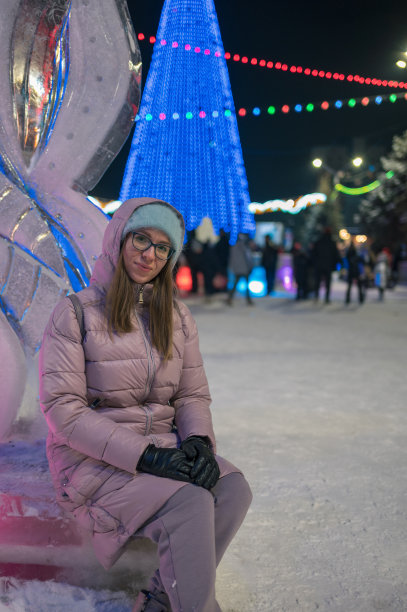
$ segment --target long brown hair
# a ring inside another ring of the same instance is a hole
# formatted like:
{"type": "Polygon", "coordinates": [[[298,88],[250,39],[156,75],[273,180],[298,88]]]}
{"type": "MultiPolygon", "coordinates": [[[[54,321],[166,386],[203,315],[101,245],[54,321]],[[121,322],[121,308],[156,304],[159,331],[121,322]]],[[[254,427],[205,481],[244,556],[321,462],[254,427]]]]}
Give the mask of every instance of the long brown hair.
{"type": "MultiPolygon", "coordinates": [[[[165,361],[172,359],[173,337],[173,306],[175,291],[172,271],[169,261],[152,281],[153,290],[149,308],[149,323],[151,339],[154,346],[162,355],[165,361]]],[[[133,330],[132,316],[137,296],[135,286],[127,273],[124,265],[123,250],[121,250],[117,266],[106,297],[106,312],[109,334],[111,335],[115,332],[119,334],[127,333],[133,330]]]]}

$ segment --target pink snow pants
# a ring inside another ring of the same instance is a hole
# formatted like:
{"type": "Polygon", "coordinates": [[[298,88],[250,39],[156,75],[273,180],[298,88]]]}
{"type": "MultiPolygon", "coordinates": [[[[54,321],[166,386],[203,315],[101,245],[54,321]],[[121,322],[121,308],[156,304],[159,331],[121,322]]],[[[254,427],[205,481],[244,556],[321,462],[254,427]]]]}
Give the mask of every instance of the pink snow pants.
{"type": "Polygon", "coordinates": [[[249,485],[241,473],[232,473],[220,479],[211,492],[192,484],[187,484],[170,498],[151,520],[136,532],[135,537],[146,537],[158,544],[159,568],[152,579],[148,589],[153,592],[165,591],[169,598],[172,612],[221,612],[215,597],[215,588],[216,568],[228,546],[243,521],[252,500],[252,495],[249,485]]]}

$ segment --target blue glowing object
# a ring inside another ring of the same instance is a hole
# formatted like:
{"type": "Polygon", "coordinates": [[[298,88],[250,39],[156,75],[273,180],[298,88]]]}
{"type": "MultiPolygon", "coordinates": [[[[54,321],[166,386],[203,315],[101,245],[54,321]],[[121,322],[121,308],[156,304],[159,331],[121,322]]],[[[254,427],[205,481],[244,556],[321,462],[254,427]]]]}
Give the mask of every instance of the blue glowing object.
{"type": "Polygon", "coordinates": [[[253,115],[258,116],[259,116],[261,112],[260,108],[256,107],[254,107],[252,113],[253,111],[253,115]]]}
{"type": "MultiPolygon", "coordinates": [[[[266,284],[265,269],[261,266],[255,266],[252,271],[249,278],[249,288],[252,296],[259,297],[263,297],[267,295],[266,284]]],[[[236,289],[237,293],[244,295],[246,295],[246,288],[247,284],[245,279],[243,278],[239,280],[236,289]]],[[[227,287],[230,291],[234,284],[234,275],[230,274],[228,279],[228,283],[227,287]]]]}
{"type": "Polygon", "coordinates": [[[377,96],[375,99],[375,103],[379,105],[382,103],[382,98],[381,96],[377,96]]]}
{"type": "Polygon", "coordinates": [[[205,216],[210,218],[216,233],[222,228],[231,233],[231,243],[235,242],[239,232],[253,234],[255,230],[254,216],[248,209],[250,199],[237,124],[236,115],[218,22],[213,0],[165,0],[157,35],[157,41],[177,41],[179,45],[155,43],[154,50],[139,112],[141,117],[150,120],[137,122],[120,194],[120,200],[141,196],[150,196],[168,201],[182,213],[188,230],[196,228],[205,216]],[[159,120],[160,113],[179,121],[159,120]],[[209,49],[215,52],[206,53],[209,49]]]}
{"type": "Polygon", "coordinates": [[[74,292],[80,291],[89,284],[89,274],[79,259],[68,238],[54,225],[50,223],[49,227],[59,246],[60,247],[65,269],[74,292]]]}
{"type": "Polygon", "coordinates": [[[337,100],[335,103],[335,107],[339,109],[340,108],[344,105],[343,104],[341,100],[337,100]]]}
{"type": "Polygon", "coordinates": [[[253,281],[249,281],[249,286],[250,292],[256,296],[257,297],[261,297],[265,295],[266,295],[265,287],[265,283],[259,280],[251,280],[253,281]]]}
{"type": "Polygon", "coordinates": [[[297,112],[301,112],[302,110],[302,105],[300,104],[296,104],[294,108],[295,111],[297,112]]]}

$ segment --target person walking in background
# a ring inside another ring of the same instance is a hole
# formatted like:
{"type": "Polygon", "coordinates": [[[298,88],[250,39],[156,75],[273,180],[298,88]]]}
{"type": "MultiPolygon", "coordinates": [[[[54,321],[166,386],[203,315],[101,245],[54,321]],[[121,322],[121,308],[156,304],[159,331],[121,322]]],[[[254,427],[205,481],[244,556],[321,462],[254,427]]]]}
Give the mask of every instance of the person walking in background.
{"type": "Polygon", "coordinates": [[[362,304],[365,298],[364,291],[364,281],[365,277],[364,270],[364,264],[363,255],[357,251],[353,242],[351,242],[346,252],[347,276],[347,289],[345,299],[345,304],[349,304],[351,300],[351,290],[355,280],[357,284],[358,290],[359,303],[362,304]]]}
{"type": "Polygon", "coordinates": [[[199,288],[198,283],[198,273],[202,271],[202,263],[203,245],[196,237],[196,230],[191,230],[187,235],[187,240],[184,252],[188,265],[190,269],[192,282],[191,293],[196,294],[199,288]]]}
{"type": "Polygon", "coordinates": [[[374,266],[376,258],[371,246],[372,242],[372,238],[368,238],[365,243],[362,243],[358,248],[358,252],[363,261],[364,271],[364,291],[366,296],[366,291],[370,288],[374,286],[374,266]]]}
{"type": "Polygon", "coordinates": [[[201,355],[196,324],[188,308],[174,297],[173,269],[183,245],[184,221],[179,212],[167,203],[150,198],[138,198],[125,201],[115,213],[104,234],[102,253],[96,262],[89,286],[76,295],[64,298],[56,307],[45,330],[40,353],[40,404],[48,425],[47,454],[58,503],[84,528],[90,532],[96,555],[105,569],[109,569],[123,553],[127,542],[135,538],[148,538],[157,544],[159,565],[147,589],[139,593],[133,611],[190,612],[220,612],[215,596],[216,567],[243,520],[251,501],[250,488],[240,470],[217,454],[210,408],[210,395],[201,355]]]}
{"type": "Polygon", "coordinates": [[[248,305],[253,305],[249,285],[249,276],[253,268],[253,260],[250,248],[247,243],[248,240],[248,236],[244,234],[239,234],[236,243],[230,247],[229,267],[235,278],[233,286],[229,293],[227,300],[227,304],[231,306],[233,304],[233,300],[237,285],[240,279],[244,278],[246,281],[246,300],[248,305]]]}
{"type": "Polygon", "coordinates": [[[262,255],[261,264],[265,270],[267,293],[269,295],[273,293],[275,284],[275,280],[278,257],[279,250],[272,240],[270,235],[265,235],[265,242],[264,246],[262,250],[262,255]]]}
{"type": "Polygon", "coordinates": [[[383,302],[385,295],[385,291],[388,285],[390,275],[390,271],[389,250],[384,247],[377,256],[374,270],[375,284],[378,289],[379,293],[379,300],[383,302]]]}
{"type": "Polygon", "coordinates": [[[332,233],[330,228],[326,227],[322,235],[315,243],[312,254],[315,270],[315,299],[318,300],[321,283],[324,280],[325,288],[325,303],[330,303],[330,298],[331,280],[332,274],[340,260],[340,258],[337,247],[332,237],[332,233]]]}
{"type": "Polygon", "coordinates": [[[229,242],[230,237],[228,233],[222,228],[221,228],[219,232],[219,240],[215,243],[214,247],[216,256],[217,257],[218,267],[217,273],[225,277],[227,281],[230,245],[229,242]]]}
{"type": "Polygon", "coordinates": [[[407,245],[404,243],[400,243],[397,247],[394,253],[393,262],[391,268],[392,286],[396,286],[399,281],[400,266],[401,262],[407,260],[407,245]]]}
{"type": "Polygon", "coordinates": [[[294,277],[297,285],[296,299],[299,300],[308,298],[309,289],[308,285],[309,265],[309,256],[305,248],[302,247],[301,243],[295,242],[292,249],[294,277]]]}
{"type": "Polygon", "coordinates": [[[215,292],[214,281],[213,283],[218,267],[218,263],[214,245],[213,246],[209,240],[203,245],[201,260],[201,266],[204,282],[205,303],[210,303],[215,292]]]}

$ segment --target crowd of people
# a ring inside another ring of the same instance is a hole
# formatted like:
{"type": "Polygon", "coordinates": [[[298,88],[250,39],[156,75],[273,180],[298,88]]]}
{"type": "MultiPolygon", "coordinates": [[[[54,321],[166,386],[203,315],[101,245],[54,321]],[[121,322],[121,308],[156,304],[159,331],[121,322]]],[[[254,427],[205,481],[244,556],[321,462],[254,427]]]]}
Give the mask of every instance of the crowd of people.
{"type": "MultiPolygon", "coordinates": [[[[350,304],[352,299],[352,287],[356,287],[358,303],[363,304],[368,289],[376,287],[378,292],[378,300],[384,300],[386,289],[394,287],[398,280],[398,270],[400,262],[403,258],[403,245],[392,254],[389,248],[383,247],[375,250],[369,240],[359,244],[352,236],[347,243],[334,241],[330,227],[326,227],[314,243],[305,247],[299,242],[295,242],[291,251],[297,300],[313,298],[317,301],[321,298],[328,304],[331,300],[332,274],[337,271],[339,277],[346,285],[344,296],[344,304],[350,304]]],[[[205,299],[210,302],[214,293],[227,291],[227,304],[232,306],[237,287],[242,278],[246,281],[245,297],[247,305],[252,306],[253,301],[249,285],[249,278],[256,262],[264,268],[266,295],[272,295],[275,290],[279,256],[283,251],[282,247],[274,242],[271,235],[265,235],[263,246],[259,245],[246,234],[240,234],[234,246],[229,244],[229,236],[224,230],[220,231],[219,240],[215,243],[198,241],[194,229],[189,235],[184,252],[187,263],[191,271],[192,285],[191,293],[199,293],[199,274],[202,274],[205,299]],[[233,285],[227,290],[229,272],[233,278],[233,285]]]]}
{"type": "Polygon", "coordinates": [[[331,281],[333,272],[337,271],[339,276],[346,284],[344,299],[345,304],[351,304],[353,286],[357,288],[357,299],[360,305],[364,303],[367,290],[376,287],[378,291],[378,299],[382,301],[385,295],[385,291],[394,287],[398,283],[400,262],[404,257],[403,246],[400,246],[393,255],[388,247],[373,248],[370,239],[359,244],[354,237],[350,237],[349,242],[337,244],[334,240],[330,228],[325,228],[322,234],[314,244],[305,249],[300,243],[294,243],[293,256],[294,274],[297,286],[297,299],[306,299],[312,296],[319,301],[322,283],[325,289],[324,298],[326,303],[330,302],[331,281]]]}
{"type": "MultiPolygon", "coordinates": [[[[233,285],[228,291],[227,304],[232,305],[238,284],[241,279],[246,280],[246,299],[247,305],[252,306],[253,302],[249,286],[249,277],[255,265],[253,253],[259,250],[256,244],[247,234],[240,233],[235,243],[230,246],[230,235],[221,228],[218,241],[214,244],[209,241],[201,242],[196,236],[195,230],[190,231],[184,251],[185,258],[191,272],[192,284],[191,293],[195,294],[199,292],[199,274],[202,274],[204,292],[206,301],[211,301],[212,296],[217,292],[227,290],[229,271],[233,276],[234,280],[233,285]]],[[[273,292],[275,275],[277,266],[278,249],[268,236],[262,255],[262,265],[265,265],[269,291],[273,292]]]]}

